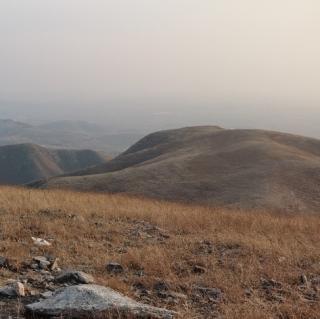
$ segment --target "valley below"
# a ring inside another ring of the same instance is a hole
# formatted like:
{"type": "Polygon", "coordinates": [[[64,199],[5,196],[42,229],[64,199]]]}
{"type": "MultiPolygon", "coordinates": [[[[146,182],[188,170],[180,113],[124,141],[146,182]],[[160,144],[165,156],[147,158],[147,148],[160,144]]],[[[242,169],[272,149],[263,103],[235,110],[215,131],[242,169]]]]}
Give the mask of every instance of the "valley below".
{"type": "MultiPolygon", "coordinates": [[[[144,318],[170,318],[203,319],[208,318],[313,319],[319,318],[320,308],[320,242],[319,238],[320,220],[316,214],[272,214],[265,210],[249,210],[181,204],[121,195],[83,193],[61,190],[32,190],[24,188],[0,187],[0,194],[0,300],[0,313],[3,318],[57,318],[53,315],[36,315],[25,311],[27,306],[40,300],[44,303],[50,303],[52,292],[58,289],[94,289],[83,284],[93,282],[100,287],[108,287],[144,305],[135,307],[145,312],[144,318]],[[13,282],[17,296],[4,297],[4,288],[12,287],[13,282]]],[[[102,318],[144,317],[130,314],[130,306],[127,312],[106,315],[102,318]]],[[[87,314],[81,318],[100,318],[98,313],[87,314]]],[[[58,318],[78,318],[69,314],[58,318]]]]}

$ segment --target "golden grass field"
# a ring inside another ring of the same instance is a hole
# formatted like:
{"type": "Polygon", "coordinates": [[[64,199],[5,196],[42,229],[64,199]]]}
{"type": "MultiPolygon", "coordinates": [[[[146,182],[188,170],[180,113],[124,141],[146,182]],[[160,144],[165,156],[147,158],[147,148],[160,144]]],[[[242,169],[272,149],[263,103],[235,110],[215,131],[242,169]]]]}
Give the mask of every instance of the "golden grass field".
{"type": "MultiPolygon", "coordinates": [[[[141,301],[178,311],[181,318],[223,318],[268,319],[272,318],[291,319],[303,318],[307,319],[320,318],[320,215],[277,215],[262,211],[258,212],[234,211],[221,208],[209,208],[134,198],[121,195],[90,194],[65,191],[54,191],[32,190],[20,188],[0,187],[0,255],[7,257],[19,267],[22,262],[42,253],[48,252],[59,258],[60,268],[72,268],[93,274],[99,283],[113,288],[141,301]],[[222,289],[223,297],[218,303],[205,299],[201,300],[193,298],[192,291],[195,286],[222,289]],[[174,301],[158,297],[153,288],[157,282],[164,282],[172,291],[187,296],[174,301]],[[105,266],[108,261],[120,262],[125,268],[124,274],[111,275],[106,272],[105,266]],[[52,240],[52,247],[35,249],[32,243],[31,236],[52,240]],[[133,288],[141,285],[150,292],[147,299],[133,288]],[[204,274],[193,272],[195,265],[205,268],[204,274]],[[308,282],[301,282],[301,275],[306,275],[308,282]]],[[[0,283],[17,275],[6,270],[0,270],[0,283]]]]}

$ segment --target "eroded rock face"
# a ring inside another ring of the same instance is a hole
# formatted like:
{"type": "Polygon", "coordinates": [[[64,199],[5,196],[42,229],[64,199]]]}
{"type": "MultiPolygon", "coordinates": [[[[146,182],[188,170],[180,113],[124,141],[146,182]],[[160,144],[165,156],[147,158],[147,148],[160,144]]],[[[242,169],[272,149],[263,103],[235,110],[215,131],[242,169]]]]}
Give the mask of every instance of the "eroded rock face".
{"type": "Polygon", "coordinates": [[[53,295],[45,300],[35,303],[26,306],[26,313],[30,318],[39,317],[47,317],[45,318],[66,316],[73,319],[88,318],[94,315],[94,318],[100,318],[107,315],[114,316],[116,315],[121,318],[126,318],[171,319],[175,317],[175,313],[168,310],[154,307],[139,303],[130,298],[126,297],[112,289],[96,285],[79,285],[77,286],[71,286],[57,290],[53,295]]]}

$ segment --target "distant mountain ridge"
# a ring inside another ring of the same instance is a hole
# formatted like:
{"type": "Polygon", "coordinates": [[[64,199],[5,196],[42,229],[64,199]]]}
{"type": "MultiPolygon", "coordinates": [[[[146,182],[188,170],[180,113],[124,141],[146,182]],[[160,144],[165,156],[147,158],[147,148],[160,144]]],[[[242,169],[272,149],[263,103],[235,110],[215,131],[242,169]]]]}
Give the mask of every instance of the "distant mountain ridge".
{"type": "Polygon", "coordinates": [[[14,121],[10,119],[1,119],[0,122],[0,134],[3,136],[9,136],[9,135],[19,131],[20,130],[28,129],[32,127],[31,125],[25,123],[14,121]]]}
{"type": "Polygon", "coordinates": [[[86,168],[103,163],[107,160],[102,155],[96,152],[89,150],[67,150],[49,149],[33,144],[17,144],[0,147],[0,184],[16,184],[20,185],[32,182],[32,181],[73,172],[74,171],[86,168]]]}
{"type": "Polygon", "coordinates": [[[58,121],[37,125],[32,125],[8,119],[0,119],[0,146],[14,144],[32,143],[52,148],[81,149],[90,149],[102,151],[111,156],[121,153],[133,143],[140,139],[142,135],[137,133],[117,132],[110,132],[107,127],[93,123],[82,121],[58,121]]]}
{"type": "Polygon", "coordinates": [[[215,205],[223,205],[250,208],[284,209],[291,211],[320,211],[320,140],[277,132],[258,130],[229,130],[211,126],[191,127],[174,130],[156,132],[145,137],[126,151],[111,161],[69,176],[54,178],[37,185],[46,188],[59,188],[64,187],[78,190],[125,193],[169,200],[215,205]]]}

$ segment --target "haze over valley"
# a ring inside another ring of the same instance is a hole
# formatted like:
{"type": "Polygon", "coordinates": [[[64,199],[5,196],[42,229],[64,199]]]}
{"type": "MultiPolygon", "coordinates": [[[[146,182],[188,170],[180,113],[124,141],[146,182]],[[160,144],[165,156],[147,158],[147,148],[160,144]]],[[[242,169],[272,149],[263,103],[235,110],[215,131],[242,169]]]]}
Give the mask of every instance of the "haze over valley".
{"type": "Polygon", "coordinates": [[[122,131],[115,132],[104,126],[84,121],[61,121],[49,122],[42,124],[32,125],[27,123],[19,122],[8,119],[0,119],[0,145],[28,143],[38,144],[46,147],[72,149],[91,149],[105,153],[109,157],[122,152],[141,137],[143,133],[122,131]]]}

